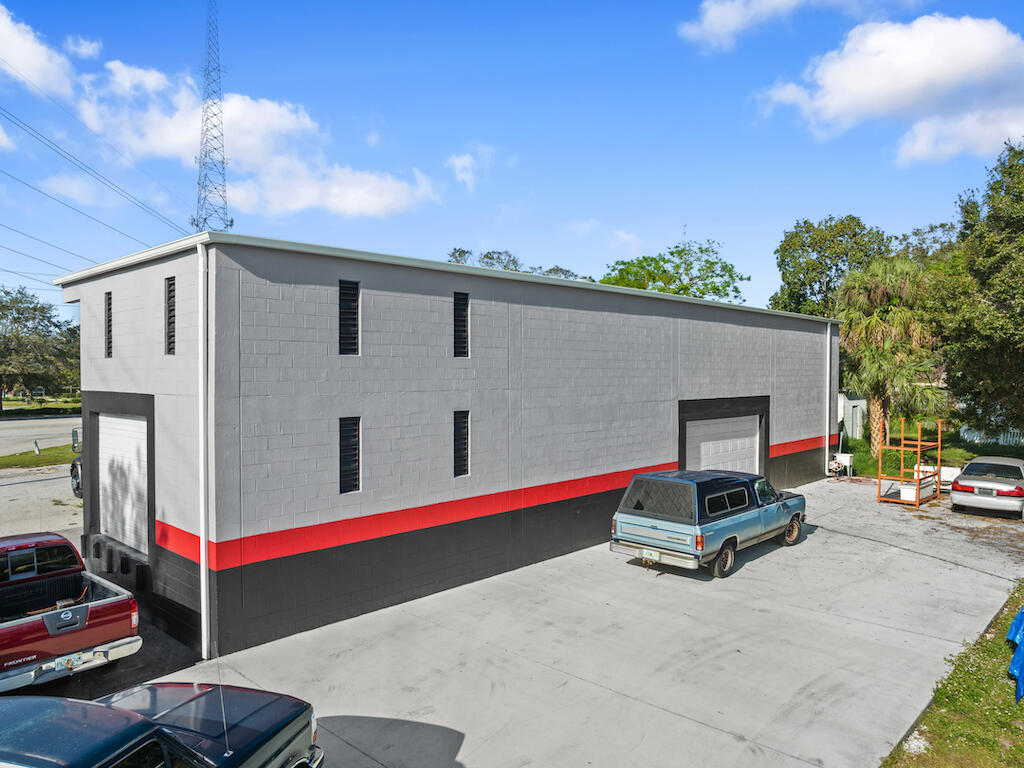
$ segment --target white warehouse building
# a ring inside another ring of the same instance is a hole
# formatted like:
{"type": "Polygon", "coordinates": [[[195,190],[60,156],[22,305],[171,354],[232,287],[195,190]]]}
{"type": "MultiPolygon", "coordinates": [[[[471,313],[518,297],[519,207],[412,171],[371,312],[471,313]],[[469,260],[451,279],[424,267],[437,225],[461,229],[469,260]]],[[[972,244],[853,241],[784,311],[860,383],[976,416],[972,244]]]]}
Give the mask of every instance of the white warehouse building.
{"type": "Polygon", "coordinates": [[[58,278],[66,301],[80,303],[84,446],[85,530],[82,549],[90,565],[153,595],[155,619],[210,655],[228,652],[607,541],[611,516],[630,477],[638,471],[681,468],[729,468],[763,473],[779,488],[822,478],[837,430],[838,328],[831,320],[596,284],[230,234],[202,233],[58,278]]]}

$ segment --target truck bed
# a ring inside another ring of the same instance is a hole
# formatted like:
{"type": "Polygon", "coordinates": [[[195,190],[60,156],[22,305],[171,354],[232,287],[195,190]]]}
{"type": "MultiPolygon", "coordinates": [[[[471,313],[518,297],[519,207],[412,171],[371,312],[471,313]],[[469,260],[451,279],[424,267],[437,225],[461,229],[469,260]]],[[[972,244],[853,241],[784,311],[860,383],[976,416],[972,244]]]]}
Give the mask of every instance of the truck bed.
{"type": "Polygon", "coordinates": [[[0,625],[5,623],[59,608],[96,602],[127,593],[115,591],[109,584],[99,582],[86,572],[79,572],[18,584],[9,584],[3,591],[3,603],[0,607],[0,625]]]}

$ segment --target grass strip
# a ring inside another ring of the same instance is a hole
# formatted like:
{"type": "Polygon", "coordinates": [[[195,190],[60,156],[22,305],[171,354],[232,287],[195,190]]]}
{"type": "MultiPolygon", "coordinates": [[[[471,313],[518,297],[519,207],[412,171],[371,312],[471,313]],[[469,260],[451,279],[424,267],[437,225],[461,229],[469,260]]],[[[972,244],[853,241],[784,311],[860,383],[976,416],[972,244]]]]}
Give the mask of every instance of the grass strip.
{"type": "Polygon", "coordinates": [[[1003,608],[985,633],[951,660],[950,673],[936,685],[932,702],[921,718],[917,727],[882,763],[881,768],[946,768],[953,766],[968,768],[1019,768],[1024,764],[1024,700],[1017,706],[1014,696],[1015,681],[1007,675],[1013,651],[1005,639],[1010,623],[1024,603],[1024,580],[1012,592],[1003,608]]]}
{"type": "Polygon", "coordinates": [[[41,449],[40,455],[36,455],[34,451],[29,451],[0,457],[0,469],[15,468],[29,468],[63,464],[69,464],[77,455],[69,445],[46,448],[41,449]]]}

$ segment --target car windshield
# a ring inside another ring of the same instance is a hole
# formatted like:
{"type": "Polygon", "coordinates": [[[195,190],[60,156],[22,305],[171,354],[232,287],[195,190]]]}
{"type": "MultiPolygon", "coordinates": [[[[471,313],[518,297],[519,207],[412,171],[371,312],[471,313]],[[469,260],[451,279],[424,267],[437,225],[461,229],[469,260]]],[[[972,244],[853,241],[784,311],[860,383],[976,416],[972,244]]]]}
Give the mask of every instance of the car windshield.
{"type": "Polygon", "coordinates": [[[695,490],[693,485],[688,483],[665,481],[652,478],[634,478],[629,487],[619,507],[621,511],[669,521],[690,524],[695,523],[695,490]]]}
{"type": "Polygon", "coordinates": [[[990,462],[971,462],[963,469],[963,474],[978,477],[988,477],[1012,480],[1020,480],[1024,477],[1019,466],[1013,465],[990,462]]]}

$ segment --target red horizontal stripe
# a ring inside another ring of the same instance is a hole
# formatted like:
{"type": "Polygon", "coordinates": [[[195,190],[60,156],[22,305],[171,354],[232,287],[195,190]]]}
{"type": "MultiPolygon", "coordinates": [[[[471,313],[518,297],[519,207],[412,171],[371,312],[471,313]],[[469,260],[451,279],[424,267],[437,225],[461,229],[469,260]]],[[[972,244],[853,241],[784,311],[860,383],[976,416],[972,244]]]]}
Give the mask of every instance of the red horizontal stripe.
{"type": "MultiPolygon", "coordinates": [[[[634,474],[677,469],[677,461],[664,464],[440,503],[246,537],[209,544],[209,559],[211,570],[222,570],[239,566],[477,518],[504,513],[514,510],[624,488],[634,474]]],[[[156,544],[195,562],[199,560],[199,537],[161,521],[156,521],[156,544]]]]}
{"type": "MultiPolygon", "coordinates": [[[[244,565],[482,517],[623,488],[634,474],[677,469],[677,462],[670,463],[445,502],[222,541],[209,543],[209,563],[212,570],[223,570],[244,565]]],[[[199,562],[199,536],[158,520],[156,524],[156,544],[195,562],[199,562]]],[[[825,438],[817,437],[770,446],[769,456],[774,457],[822,447],[825,438]]],[[[830,435],[830,444],[836,444],[839,435],[830,435]]]]}
{"type": "MultiPolygon", "coordinates": [[[[772,445],[769,450],[769,457],[773,458],[800,452],[824,447],[825,443],[825,436],[819,436],[810,438],[772,445]]],[[[838,441],[838,432],[829,436],[829,445],[835,445],[838,441]]]]}

